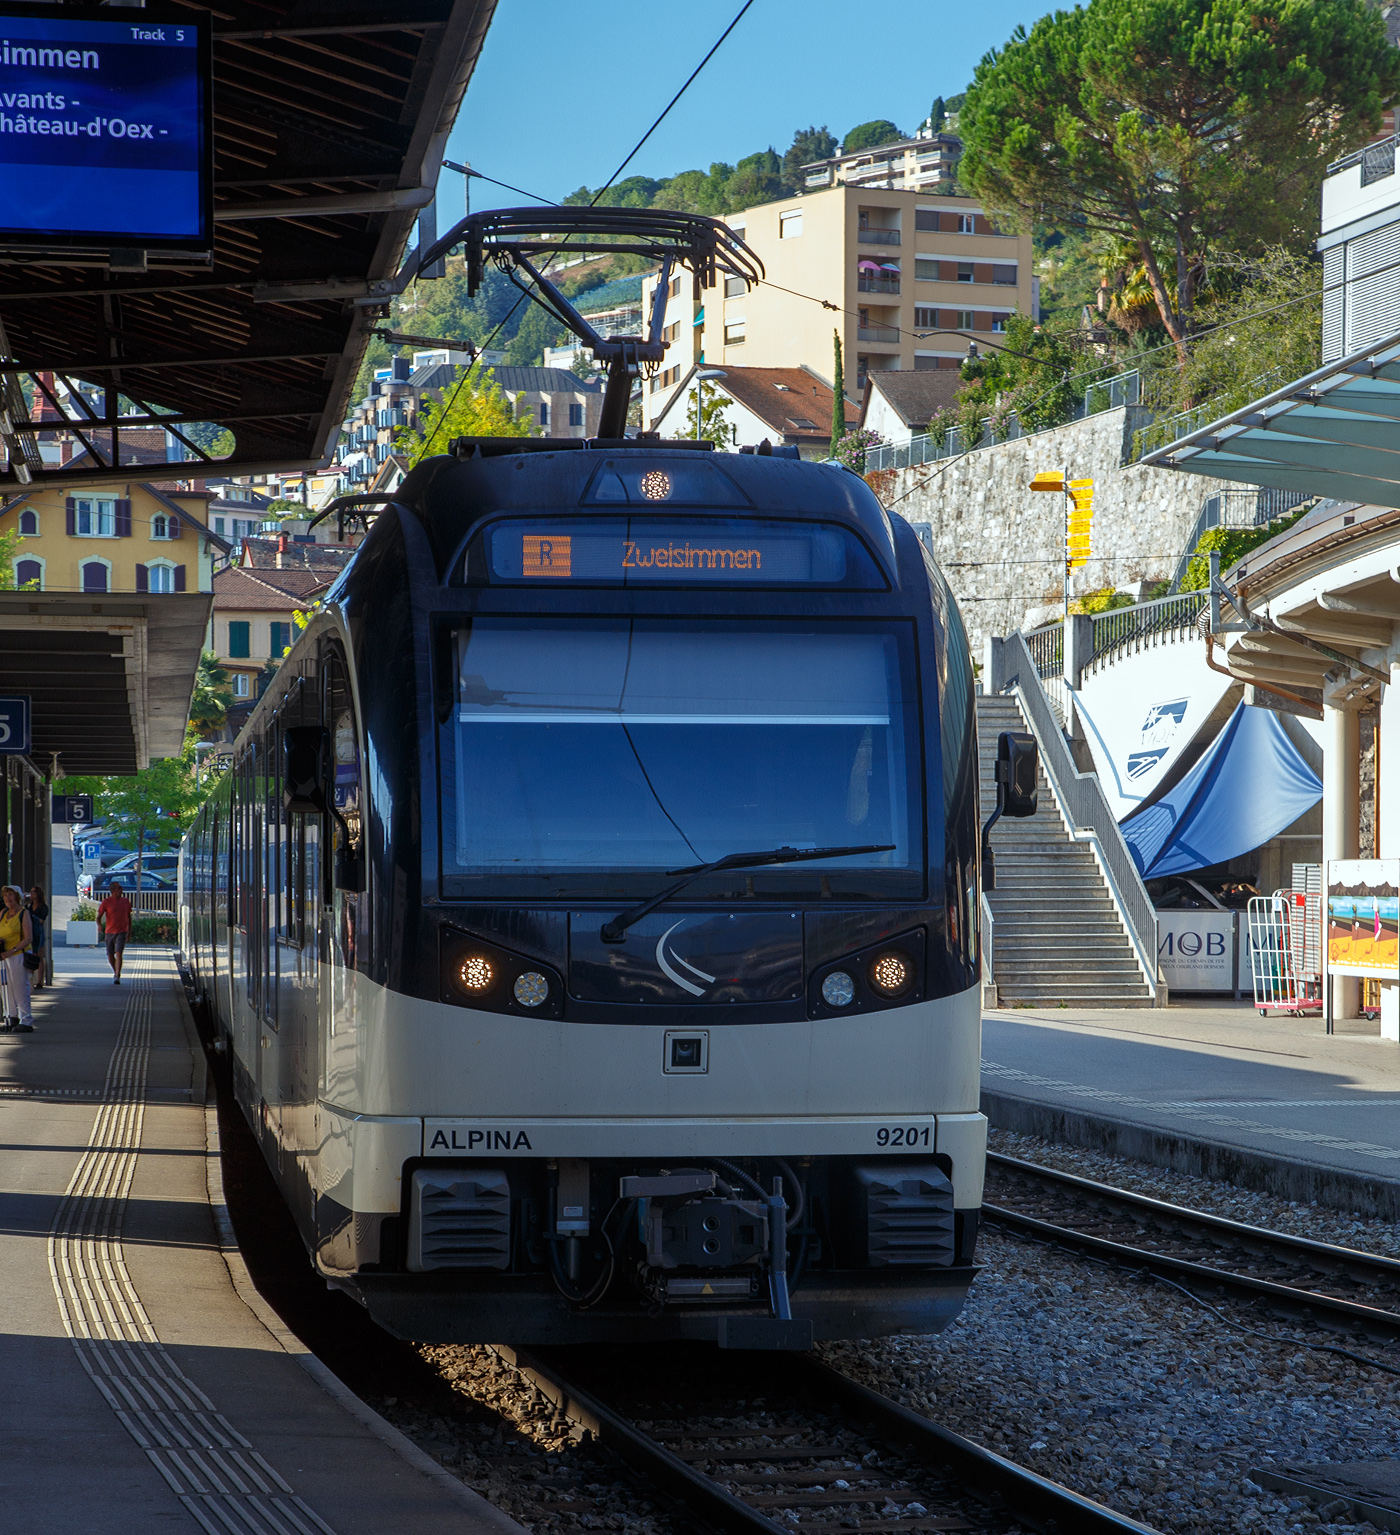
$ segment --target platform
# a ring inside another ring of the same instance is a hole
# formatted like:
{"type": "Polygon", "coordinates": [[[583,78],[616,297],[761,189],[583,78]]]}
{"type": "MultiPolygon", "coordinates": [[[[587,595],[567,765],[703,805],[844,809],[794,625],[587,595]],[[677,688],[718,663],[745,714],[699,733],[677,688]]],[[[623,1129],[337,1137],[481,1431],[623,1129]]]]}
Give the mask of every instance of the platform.
{"type": "Polygon", "coordinates": [[[1224,999],[1180,1000],[1153,1012],[1044,1008],[987,1012],[983,1020],[983,1108],[995,1126],[1094,1146],[1282,1195],[1398,1219],[1400,1210],[1400,1045],[1379,1037],[1379,1025],[1362,1020],[1339,1022],[1329,1037],[1320,1018],[1260,1017],[1251,1004],[1224,999]]]}
{"type": "Polygon", "coordinates": [[[114,988],[101,951],[59,949],[56,986],[36,998],[34,1034],[0,1036],[0,1097],[6,1134],[0,1172],[1,1430],[10,1451],[0,1459],[0,1506],[7,1535],[128,1535],[202,1530],[223,1535],[362,1535],[398,1528],[419,1535],[519,1535],[520,1527],[410,1445],[301,1348],[251,1290],[237,1251],[226,1254],[216,1152],[209,1151],[204,1064],[168,950],[131,949],[122,986],[114,988]]]}

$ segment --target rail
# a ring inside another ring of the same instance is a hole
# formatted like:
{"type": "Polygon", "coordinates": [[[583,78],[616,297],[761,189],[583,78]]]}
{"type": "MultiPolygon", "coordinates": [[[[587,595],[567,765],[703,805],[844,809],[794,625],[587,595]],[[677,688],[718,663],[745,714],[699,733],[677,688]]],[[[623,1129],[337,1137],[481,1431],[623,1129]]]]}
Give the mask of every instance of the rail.
{"type": "Polygon", "coordinates": [[[1067,719],[1068,700],[1064,674],[1064,631],[1061,622],[1041,627],[1022,636],[1046,695],[1062,726],[1067,719]]]}
{"type": "Polygon", "coordinates": [[[1221,492],[1205,499],[1174,573],[1169,592],[1180,592],[1201,537],[1207,532],[1218,527],[1249,529],[1264,526],[1317,498],[1305,493],[1269,488],[1221,492]]]}
{"type": "Polygon", "coordinates": [[[1097,775],[1078,772],[1040,674],[1038,663],[1024,636],[1016,632],[1002,641],[1001,690],[1015,690],[1040,747],[1040,759],[1057,801],[1075,837],[1090,843],[1131,941],[1151,995],[1158,997],[1157,941],[1157,914],[1116,820],[1102,792],[1097,775]]]}
{"type": "Polygon", "coordinates": [[[1207,593],[1203,591],[1156,599],[1092,616],[1092,640],[1086,669],[1092,672],[1117,660],[1120,655],[1134,653],[1163,642],[1166,638],[1194,628],[1199,614],[1207,600],[1207,593]]]}

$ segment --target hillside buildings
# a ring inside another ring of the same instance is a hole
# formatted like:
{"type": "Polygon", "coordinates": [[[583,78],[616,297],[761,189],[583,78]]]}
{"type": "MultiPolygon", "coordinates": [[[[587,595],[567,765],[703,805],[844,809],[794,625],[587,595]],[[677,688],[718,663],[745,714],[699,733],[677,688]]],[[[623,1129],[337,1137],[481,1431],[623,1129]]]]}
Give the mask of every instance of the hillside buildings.
{"type": "MultiPolygon", "coordinates": [[[[993,346],[1013,313],[1035,314],[1038,304],[1029,237],[1000,232],[975,199],[844,181],[806,195],[753,207],[726,220],[763,261],[767,278],[755,289],[734,278],[696,298],[688,272],[670,280],[663,333],[670,346],[663,366],[642,388],[642,426],[646,431],[671,410],[672,396],[692,367],[807,368],[830,387],[833,368],[833,329],[841,336],[847,391],[860,397],[868,377],[889,369],[912,371],[954,370],[967,355],[969,342],[980,337],[993,346]]],[[[643,308],[647,311],[658,276],[643,280],[643,308]]]]}
{"type": "Polygon", "coordinates": [[[913,138],[806,164],[801,168],[806,190],[814,191],[841,184],[858,185],[871,190],[890,190],[937,191],[954,183],[957,165],[962,153],[962,141],[955,134],[930,131],[926,128],[913,138]]]}

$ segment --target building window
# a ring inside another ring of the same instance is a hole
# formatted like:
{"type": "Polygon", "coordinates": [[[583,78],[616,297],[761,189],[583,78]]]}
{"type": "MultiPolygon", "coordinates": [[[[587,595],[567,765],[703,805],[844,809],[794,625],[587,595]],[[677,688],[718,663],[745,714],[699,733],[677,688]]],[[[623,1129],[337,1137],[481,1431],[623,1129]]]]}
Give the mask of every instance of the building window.
{"type": "Polygon", "coordinates": [[[957,268],[957,276],[956,280],[960,283],[972,283],[975,279],[975,273],[973,264],[969,262],[959,262],[957,268]]]}
{"type": "Polygon", "coordinates": [[[937,308],[916,306],[914,312],[914,323],[916,328],[923,329],[936,329],[938,325],[938,313],[937,308]]]}
{"type": "Polygon", "coordinates": [[[993,266],[993,282],[998,285],[1016,286],[1018,278],[1018,266],[1014,264],[997,264],[993,266]]]}
{"type": "Polygon", "coordinates": [[[152,539],[163,540],[167,538],[167,521],[164,515],[158,514],[152,517],[150,535],[152,539]]]}
{"type": "MultiPolygon", "coordinates": [[[[115,537],[115,500],[108,498],[76,498],[74,502],[75,521],[74,530],[76,536],[89,537],[115,537]]],[[[105,586],[96,589],[105,590],[105,586]]]]}
{"type": "Polygon", "coordinates": [[[157,562],[147,566],[147,590],[152,593],[172,593],[175,589],[174,568],[168,564],[157,562]]]}
{"type": "Polygon", "coordinates": [[[746,226],[741,225],[739,226],[731,226],[731,232],[734,237],[741,241],[746,240],[746,226]]]}
{"type": "Polygon", "coordinates": [[[572,427],[582,427],[584,423],[584,406],[580,403],[570,403],[568,409],[568,424],[572,427]]]}
{"type": "Polygon", "coordinates": [[[971,330],[975,328],[975,311],[956,311],[956,328],[960,330],[971,330]]]}
{"type": "Polygon", "coordinates": [[[745,335],[746,321],[742,320],[726,323],[724,330],[724,346],[729,347],[745,343],[745,335]]]}
{"type": "Polygon", "coordinates": [[[730,277],[725,279],[725,297],[729,298],[746,295],[748,289],[748,285],[744,278],[737,277],[730,277]]]}
{"type": "Polygon", "coordinates": [[[538,408],[538,413],[539,423],[541,427],[546,427],[549,423],[549,405],[547,401],[541,401],[538,408]]]}
{"type": "Polygon", "coordinates": [[[857,362],[857,385],[858,391],[863,391],[867,382],[869,371],[869,358],[865,355],[858,355],[857,362]]]}
{"type": "Polygon", "coordinates": [[[43,567],[40,560],[32,558],[18,560],[15,565],[16,587],[23,588],[33,583],[33,589],[42,590],[43,567]]]}
{"type": "Polygon", "coordinates": [[[939,213],[934,210],[916,210],[915,217],[915,229],[922,231],[937,231],[939,227],[939,213]]]}
{"type": "Polygon", "coordinates": [[[83,591],[89,593],[101,593],[108,591],[108,568],[105,562],[97,561],[89,561],[81,566],[82,586],[83,591]]]}
{"type": "Polygon", "coordinates": [[[225,518],[221,516],[213,518],[213,530],[216,535],[225,535],[225,518]]]}
{"type": "Polygon", "coordinates": [[[274,659],[279,659],[291,645],[291,625],[286,622],[272,621],[269,626],[270,636],[269,654],[274,659]]]}
{"type": "Polygon", "coordinates": [[[958,233],[971,234],[975,233],[975,215],[969,214],[958,214],[958,233]]]}
{"type": "Polygon", "coordinates": [[[234,659],[245,659],[250,657],[250,621],[230,621],[228,627],[228,656],[234,659]]]}
{"type": "Polygon", "coordinates": [[[250,685],[251,681],[249,674],[242,672],[235,672],[231,674],[232,693],[235,698],[246,698],[250,696],[251,689],[250,685]]]}
{"type": "Polygon", "coordinates": [[[779,231],[780,239],[789,239],[799,237],[803,234],[803,212],[801,209],[779,214],[779,231]]]}
{"type": "Polygon", "coordinates": [[[1007,323],[1010,317],[1008,313],[993,313],[991,320],[991,331],[1004,333],[1007,327],[1007,323]]]}
{"type": "Polygon", "coordinates": [[[914,360],[914,371],[937,371],[940,359],[929,355],[916,354],[914,360]]]}
{"type": "Polygon", "coordinates": [[[936,258],[915,258],[915,273],[916,279],[926,281],[940,281],[940,263],[936,258]]]}
{"type": "Polygon", "coordinates": [[[679,322],[676,322],[665,328],[662,333],[662,342],[668,345],[676,341],[678,337],[680,328],[679,322]]]}
{"type": "Polygon", "coordinates": [[[22,536],[30,537],[39,536],[39,521],[37,512],[31,508],[26,508],[21,511],[18,521],[18,530],[22,536]]]}
{"type": "Polygon", "coordinates": [[[668,299],[674,299],[679,296],[681,285],[681,281],[680,277],[672,278],[668,291],[668,299]]]}

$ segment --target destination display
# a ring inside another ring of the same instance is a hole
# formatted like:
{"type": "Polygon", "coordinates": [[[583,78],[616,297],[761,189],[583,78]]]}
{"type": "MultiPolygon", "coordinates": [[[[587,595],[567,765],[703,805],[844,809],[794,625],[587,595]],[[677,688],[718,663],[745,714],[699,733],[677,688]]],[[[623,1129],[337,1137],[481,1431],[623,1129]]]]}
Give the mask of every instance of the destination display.
{"type": "Polygon", "coordinates": [[[1339,860],[1328,863],[1327,910],[1327,967],[1336,974],[1400,981],[1400,860],[1339,860]]]}
{"type": "Polygon", "coordinates": [[[208,23],[145,9],[93,9],[0,5],[0,243],[62,246],[208,249],[212,238],[208,23]]]}
{"type": "Polygon", "coordinates": [[[564,583],[598,585],[813,585],[875,589],[885,586],[868,554],[851,532],[838,526],[741,519],[635,518],[611,520],[598,518],[520,521],[498,524],[488,532],[490,578],[493,582],[564,583]]]}

